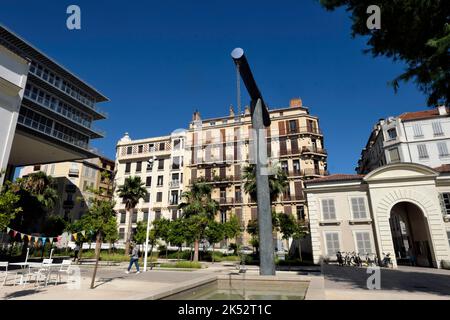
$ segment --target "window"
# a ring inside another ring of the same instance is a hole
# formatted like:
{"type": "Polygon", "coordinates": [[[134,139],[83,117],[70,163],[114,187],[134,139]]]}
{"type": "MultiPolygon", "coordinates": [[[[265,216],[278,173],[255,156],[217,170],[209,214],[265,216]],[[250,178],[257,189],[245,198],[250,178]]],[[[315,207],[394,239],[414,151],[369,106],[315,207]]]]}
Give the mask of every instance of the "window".
{"type": "Polygon", "coordinates": [[[290,120],[289,123],[289,132],[292,133],[296,133],[297,131],[297,125],[296,120],[290,120]]]}
{"type": "Polygon", "coordinates": [[[450,193],[441,193],[440,196],[441,203],[443,210],[444,214],[449,215],[450,215],[450,193]]]}
{"type": "Polygon", "coordinates": [[[355,232],[356,244],[357,250],[359,254],[370,254],[372,253],[372,249],[370,237],[370,233],[368,232],[355,232]]]}
{"type": "Polygon", "coordinates": [[[227,221],[227,213],[224,209],[222,212],[221,210],[221,217],[220,215],[221,223],[226,223],[227,221]]]}
{"type": "Polygon", "coordinates": [[[125,223],[126,221],[126,213],[120,213],[120,223],[125,223]]]}
{"type": "Polygon", "coordinates": [[[180,163],[181,165],[180,157],[178,156],[174,157],[173,158],[172,169],[175,170],[181,169],[180,168],[180,163]]]}
{"type": "Polygon", "coordinates": [[[146,221],[147,223],[148,219],[148,210],[144,210],[143,213],[143,221],[146,221]]]}
{"type": "Polygon", "coordinates": [[[334,199],[323,199],[322,202],[322,209],[323,219],[326,220],[335,220],[336,218],[335,208],[334,199]]]}
{"type": "Polygon", "coordinates": [[[293,165],[294,173],[299,173],[300,171],[300,161],[298,160],[293,160],[293,165]]]}
{"type": "Polygon", "coordinates": [[[427,159],[429,158],[426,146],[425,144],[421,144],[417,145],[419,157],[419,159],[427,159]]]}
{"type": "Polygon", "coordinates": [[[447,145],[447,143],[445,142],[438,142],[437,145],[438,149],[439,157],[444,157],[449,156],[447,145]]]}
{"type": "Polygon", "coordinates": [[[281,168],[287,175],[288,171],[288,162],[286,161],[282,161],[281,164],[281,168]]]}
{"type": "Polygon", "coordinates": [[[400,157],[399,152],[397,148],[393,148],[395,149],[391,149],[387,152],[389,152],[389,155],[391,163],[400,162],[400,157]]]}
{"type": "Polygon", "coordinates": [[[164,159],[159,159],[158,162],[158,170],[163,170],[164,168],[164,159]]]}
{"type": "Polygon", "coordinates": [[[159,187],[163,185],[163,176],[158,176],[157,181],[157,186],[159,187]]]}
{"type": "Polygon", "coordinates": [[[351,202],[353,217],[355,219],[362,219],[367,218],[367,214],[365,206],[365,202],[363,197],[358,197],[360,198],[353,198],[352,197],[351,202]]]}
{"type": "Polygon", "coordinates": [[[33,167],[33,171],[38,171],[42,168],[41,167],[40,165],[36,165],[33,167]]]}
{"type": "Polygon", "coordinates": [[[162,192],[158,192],[157,195],[156,202],[162,202],[162,192]]]}
{"type": "Polygon", "coordinates": [[[155,151],[155,147],[153,143],[148,145],[149,149],[150,153],[151,152],[155,151]]]}
{"type": "Polygon", "coordinates": [[[119,239],[123,240],[124,238],[125,232],[125,228],[119,228],[119,239]]]}
{"type": "Polygon", "coordinates": [[[161,210],[157,209],[156,211],[155,209],[155,220],[159,220],[161,217],[161,210]]]}
{"type": "Polygon", "coordinates": [[[436,122],[432,122],[432,124],[433,132],[434,136],[442,136],[444,134],[443,131],[442,127],[441,122],[437,121],[436,122]]]}
{"type": "Polygon", "coordinates": [[[173,143],[174,143],[173,150],[180,150],[181,142],[180,144],[180,139],[175,139],[173,143]]]}
{"type": "Polygon", "coordinates": [[[132,223],[136,223],[137,221],[137,212],[133,212],[132,215],[132,223]]]}
{"type": "Polygon", "coordinates": [[[139,145],[138,148],[138,153],[142,153],[143,151],[143,145],[139,145]]]}
{"type": "Polygon", "coordinates": [[[450,231],[447,231],[447,235],[449,244],[450,247],[450,231]]]}
{"type": "Polygon", "coordinates": [[[210,124],[210,126],[213,126],[217,123],[215,121],[211,121],[210,124]]]}
{"type": "Polygon", "coordinates": [[[161,151],[165,150],[165,143],[163,142],[159,144],[159,150],[161,151]]]}
{"type": "Polygon", "coordinates": [[[142,171],[142,162],[140,161],[136,163],[136,172],[138,173],[142,171]]]}
{"type": "Polygon", "coordinates": [[[336,232],[327,232],[325,235],[326,248],[328,257],[329,256],[334,256],[339,250],[340,252],[339,234],[336,232]]]}
{"type": "Polygon", "coordinates": [[[146,187],[150,187],[151,185],[152,178],[153,177],[149,176],[147,177],[146,178],[146,187]]]}
{"type": "Polygon", "coordinates": [[[397,138],[397,133],[395,128],[392,128],[387,130],[389,140],[393,140],[397,138]]]}
{"type": "Polygon", "coordinates": [[[416,138],[423,137],[422,129],[420,124],[415,124],[413,125],[413,129],[414,137],[416,138]]]}
{"type": "Polygon", "coordinates": [[[143,198],[145,203],[149,203],[150,201],[150,193],[147,193],[144,198],[143,198]]]}
{"type": "Polygon", "coordinates": [[[126,165],[125,170],[125,174],[130,173],[131,167],[131,162],[127,162],[126,165]]]}
{"type": "Polygon", "coordinates": [[[133,154],[132,153],[132,146],[128,146],[127,149],[127,155],[133,154]]]}
{"type": "Polygon", "coordinates": [[[147,172],[151,171],[153,167],[153,164],[154,160],[152,159],[148,159],[147,162],[147,169],[146,167],[147,172]]]}
{"type": "Polygon", "coordinates": [[[298,206],[296,207],[296,211],[297,219],[299,220],[303,220],[305,219],[305,215],[304,206],[298,206]]]}
{"type": "Polygon", "coordinates": [[[170,204],[172,205],[174,205],[178,204],[178,191],[172,191],[171,193],[170,204]]]}

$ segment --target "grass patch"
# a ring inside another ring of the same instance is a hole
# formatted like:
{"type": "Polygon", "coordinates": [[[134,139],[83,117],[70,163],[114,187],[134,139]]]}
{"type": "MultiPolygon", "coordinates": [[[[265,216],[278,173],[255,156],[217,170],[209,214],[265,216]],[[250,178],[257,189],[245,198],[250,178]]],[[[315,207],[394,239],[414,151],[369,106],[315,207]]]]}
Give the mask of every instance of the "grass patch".
{"type": "Polygon", "coordinates": [[[163,263],[159,266],[162,268],[178,268],[197,269],[201,269],[202,267],[200,263],[198,262],[183,261],[179,261],[175,263],[163,263]]]}
{"type": "MultiPolygon", "coordinates": [[[[100,255],[100,261],[121,262],[128,262],[130,259],[130,257],[126,255],[120,254],[110,254],[107,252],[101,252],[100,255]]],[[[81,259],[94,259],[95,257],[95,252],[91,251],[87,251],[89,252],[83,252],[81,259]]],[[[147,261],[151,261],[156,262],[157,260],[157,254],[153,253],[152,257],[148,256],[147,261]]],[[[143,260],[143,257],[141,257],[141,260],[143,260]]]]}

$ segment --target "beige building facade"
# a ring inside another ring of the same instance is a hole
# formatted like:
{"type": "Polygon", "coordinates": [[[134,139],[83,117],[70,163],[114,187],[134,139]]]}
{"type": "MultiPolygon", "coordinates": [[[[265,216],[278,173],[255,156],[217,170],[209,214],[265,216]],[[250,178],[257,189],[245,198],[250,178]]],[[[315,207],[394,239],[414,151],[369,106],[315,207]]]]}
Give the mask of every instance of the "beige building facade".
{"type": "MultiPolygon", "coordinates": [[[[234,214],[241,221],[241,225],[245,228],[249,221],[257,218],[257,206],[244,191],[244,182],[242,178],[243,168],[253,163],[254,133],[252,129],[250,112],[247,107],[243,115],[236,115],[231,106],[229,116],[211,119],[201,119],[199,112],[195,112],[186,137],[187,142],[186,151],[186,183],[203,182],[209,183],[213,188],[212,198],[220,203],[219,220],[225,222],[234,214]]],[[[320,177],[327,174],[327,154],[323,142],[323,135],[320,129],[318,118],[310,114],[308,108],[303,106],[301,99],[292,99],[288,107],[270,110],[271,126],[266,130],[268,162],[269,167],[279,166],[288,174],[289,186],[285,193],[277,198],[274,204],[275,211],[294,215],[298,219],[308,221],[307,213],[303,191],[303,181],[309,179],[320,177]]],[[[246,232],[239,241],[247,245],[251,237],[246,232]]],[[[274,239],[276,247],[280,249],[283,245],[280,239],[274,239]]]]}
{"type": "Polygon", "coordinates": [[[114,176],[114,170],[115,162],[104,157],[99,157],[90,159],[48,164],[43,164],[23,167],[20,172],[20,177],[28,176],[31,173],[41,171],[51,176],[55,179],[56,186],[59,197],[58,201],[55,206],[54,211],[68,221],[74,221],[80,219],[88,210],[91,199],[97,196],[89,190],[104,190],[104,194],[108,197],[112,197],[112,192],[114,187],[112,183],[114,176]],[[111,180],[108,179],[104,173],[107,173],[111,180]]]}
{"type": "Polygon", "coordinates": [[[126,238],[128,219],[132,219],[132,225],[135,230],[138,221],[144,221],[158,219],[162,217],[169,219],[176,219],[181,215],[178,206],[184,186],[184,178],[185,130],[177,130],[170,135],[145,139],[132,140],[127,133],[118,143],[116,149],[116,170],[115,183],[116,187],[122,186],[126,178],[132,176],[139,176],[144,183],[149,194],[147,198],[140,200],[131,217],[126,214],[125,205],[115,190],[115,194],[117,217],[119,225],[119,241],[123,242],[126,238]]]}
{"type": "Polygon", "coordinates": [[[383,258],[384,254],[390,253],[394,267],[403,264],[409,265],[413,263],[419,266],[440,268],[443,261],[450,261],[450,166],[443,166],[433,169],[424,165],[409,163],[400,163],[382,166],[365,175],[334,175],[306,182],[305,191],[308,201],[310,228],[314,263],[318,263],[324,259],[336,259],[336,252],[358,252],[364,260],[366,254],[383,258]]]}

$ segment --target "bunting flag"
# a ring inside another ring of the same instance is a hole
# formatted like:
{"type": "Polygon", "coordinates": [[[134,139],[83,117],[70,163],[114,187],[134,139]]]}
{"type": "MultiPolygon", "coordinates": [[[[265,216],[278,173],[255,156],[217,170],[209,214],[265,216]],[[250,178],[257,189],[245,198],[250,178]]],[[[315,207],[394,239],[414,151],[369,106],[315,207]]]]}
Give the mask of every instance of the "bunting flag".
{"type": "Polygon", "coordinates": [[[7,229],[7,233],[9,234],[11,230],[8,226],[7,229]]]}
{"type": "Polygon", "coordinates": [[[52,244],[53,244],[54,238],[49,238],[49,242],[52,244]]]}
{"type": "Polygon", "coordinates": [[[14,230],[13,231],[13,237],[17,237],[16,236],[18,232],[14,230]]]}
{"type": "MultiPolygon", "coordinates": [[[[32,244],[38,245],[39,242],[42,242],[43,246],[48,240],[52,245],[55,241],[59,242],[63,239],[62,235],[59,235],[55,237],[42,237],[29,235],[10,228],[6,227],[7,234],[8,234],[14,238],[15,238],[18,234],[22,241],[26,236],[31,245],[32,244]],[[12,230],[12,234],[10,234],[11,232],[12,230]]],[[[83,237],[85,237],[87,231],[83,230],[81,232],[71,234],[75,242],[76,241],[78,240],[79,234],[82,234],[83,237]]]]}
{"type": "Polygon", "coordinates": [[[30,235],[26,235],[26,237],[27,237],[29,242],[31,242],[31,240],[32,236],[30,235]]]}
{"type": "Polygon", "coordinates": [[[24,234],[20,234],[21,240],[23,240],[25,235],[24,234]]]}
{"type": "Polygon", "coordinates": [[[45,246],[45,244],[47,239],[48,238],[44,237],[42,239],[42,245],[45,246]]]}
{"type": "Polygon", "coordinates": [[[81,233],[83,236],[84,237],[85,237],[86,231],[82,230],[84,231],[81,231],[81,233]]]}
{"type": "Polygon", "coordinates": [[[76,242],[77,240],[78,234],[76,233],[74,233],[73,236],[75,240],[76,242]]]}

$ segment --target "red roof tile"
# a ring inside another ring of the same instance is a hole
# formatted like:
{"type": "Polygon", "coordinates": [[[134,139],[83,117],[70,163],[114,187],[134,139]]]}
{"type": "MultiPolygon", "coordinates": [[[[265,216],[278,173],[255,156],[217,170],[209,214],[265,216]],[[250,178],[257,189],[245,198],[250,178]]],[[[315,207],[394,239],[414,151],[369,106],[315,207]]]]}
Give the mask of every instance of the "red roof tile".
{"type": "Polygon", "coordinates": [[[441,173],[446,172],[450,172],[450,164],[444,164],[438,167],[434,168],[432,168],[436,171],[441,173]]]}
{"type": "MultiPolygon", "coordinates": [[[[438,107],[433,109],[426,110],[414,112],[406,112],[402,114],[399,116],[403,121],[416,120],[431,118],[438,117],[440,117],[438,107]]],[[[445,108],[447,109],[447,113],[449,113],[449,108],[445,108]]],[[[442,115],[445,116],[449,116],[447,115],[442,115]]]]}
{"type": "Polygon", "coordinates": [[[356,174],[334,174],[332,175],[326,176],[321,178],[313,179],[314,180],[305,181],[306,184],[310,184],[324,182],[342,181],[357,180],[363,180],[361,179],[365,176],[364,175],[356,174]]]}

